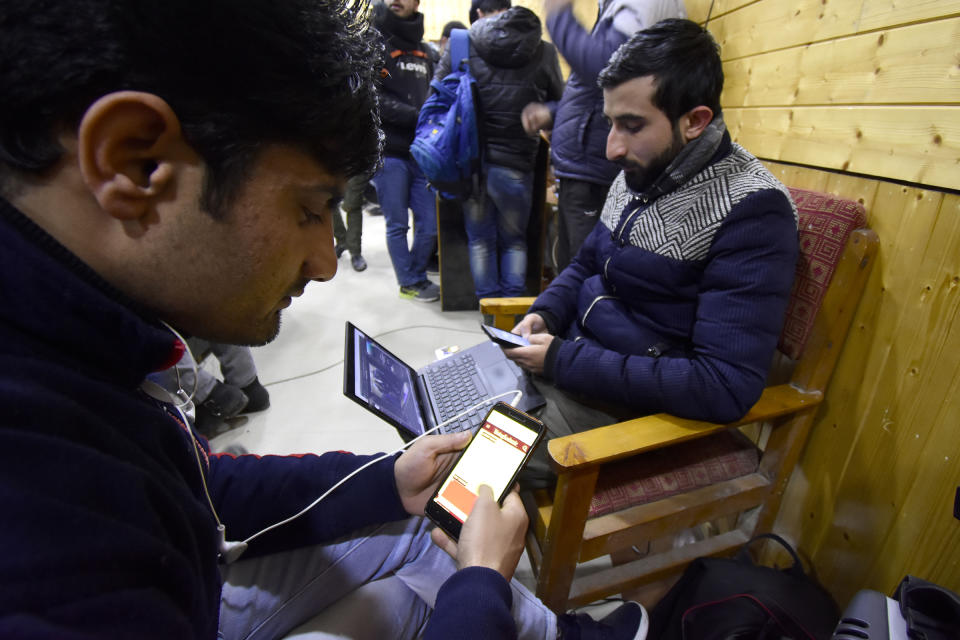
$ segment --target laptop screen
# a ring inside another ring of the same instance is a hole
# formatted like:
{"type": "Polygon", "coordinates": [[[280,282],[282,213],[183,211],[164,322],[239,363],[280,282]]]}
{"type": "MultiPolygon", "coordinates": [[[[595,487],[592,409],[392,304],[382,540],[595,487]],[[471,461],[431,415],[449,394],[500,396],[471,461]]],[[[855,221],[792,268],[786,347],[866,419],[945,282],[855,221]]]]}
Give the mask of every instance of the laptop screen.
{"type": "Polygon", "coordinates": [[[422,434],[425,429],[424,420],[420,410],[414,370],[351,324],[347,322],[344,387],[345,394],[382,417],[392,424],[402,428],[414,435],[422,434]]]}

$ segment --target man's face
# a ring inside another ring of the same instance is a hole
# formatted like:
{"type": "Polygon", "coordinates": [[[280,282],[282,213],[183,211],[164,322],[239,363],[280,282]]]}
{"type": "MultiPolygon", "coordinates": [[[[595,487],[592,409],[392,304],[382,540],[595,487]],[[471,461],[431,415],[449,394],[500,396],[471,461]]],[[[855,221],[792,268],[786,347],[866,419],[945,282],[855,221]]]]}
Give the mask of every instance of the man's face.
{"type": "Polygon", "coordinates": [[[216,220],[199,208],[203,169],[179,184],[182,192],[176,199],[176,222],[166,233],[167,260],[179,265],[176,294],[167,300],[153,301],[162,317],[191,334],[234,344],[263,344],[273,339],[279,330],[281,313],[312,279],[328,280],[336,273],[337,263],[333,248],[331,210],[343,189],[343,176],[332,176],[310,157],[289,147],[273,146],[263,150],[248,179],[221,220],[216,220]]]}
{"type": "Polygon", "coordinates": [[[389,9],[400,18],[408,18],[414,14],[417,10],[419,5],[419,0],[390,0],[389,5],[389,9]]]}
{"type": "Polygon", "coordinates": [[[648,188],[679,153],[686,141],[682,137],[678,128],[671,123],[666,114],[653,105],[652,101],[656,88],[653,76],[645,76],[629,80],[611,89],[604,89],[604,114],[612,126],[607,140],[606,157],[624,169],[627,185],[635,191],[641,192],[648,188]]]}

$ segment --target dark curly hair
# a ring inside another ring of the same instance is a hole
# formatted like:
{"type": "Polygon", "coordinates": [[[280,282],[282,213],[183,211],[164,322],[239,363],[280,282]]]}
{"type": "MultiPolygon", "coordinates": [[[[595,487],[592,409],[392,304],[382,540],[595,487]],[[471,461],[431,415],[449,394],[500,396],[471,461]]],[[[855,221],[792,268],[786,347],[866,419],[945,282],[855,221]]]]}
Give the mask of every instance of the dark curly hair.
{"type": "Polygon", "coordinates": [[[721,113],[720,98],[724,80],[718,45],[708,31],[693,21],[682,19],[667,19],[636,33],[615,52],[597,80],[601,89],[611,89],[636,77],[651,76],[656,77],[656,89],[652,103],[667,115],[671,122],[675,122],[684,114],[699,105],[709,106],[715,115],[721,113]]]}
{"type": "Polygon", "coordinates": [[[64,127],[76,127],[88,107],[101,96],[121,89],[153,93],[168,102],[179,117],[185,139],[206,162],[208,173],[202,205],[214,215],[221,215],[248,174],[261,148],[271,144],[289,144],[312,155],[327,169],[347,176],[372,172],[379,163],[382,140],[376,85],[382,58],[375,32],[369,27],[367,0],[0,0],[0,175],[6,183],[20,175],[43,172],[57,163],[63,152],[56,135],[64,127]]]}

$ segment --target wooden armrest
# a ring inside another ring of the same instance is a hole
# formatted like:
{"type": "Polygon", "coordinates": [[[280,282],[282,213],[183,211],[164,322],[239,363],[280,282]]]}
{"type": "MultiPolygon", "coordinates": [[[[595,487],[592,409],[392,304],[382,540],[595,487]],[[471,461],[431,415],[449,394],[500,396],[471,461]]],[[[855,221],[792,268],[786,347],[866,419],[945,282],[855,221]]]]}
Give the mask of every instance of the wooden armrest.
{"type": "Polygon", "coordinates": [[[479,300],[481,313],[494,315],[503,314],[519,315],[525,313],[535,300],[535,297],[507,297],[503,298],[483,298],[479,300]]]}
{"type": "Polygon", "coordinates": [[[758,401],[744,417],[735,422],[719,424],[681,418],[663,413],[643,417],[597,428],[567,436],[552,439],[548,443],[548,451],[558,472],[597,465],[706,435],[728,428],[771,419],[816,406],[822,401],[823,395],[820,391],[804,391],[787,384],[766,388],[758,401]]]}
{"type": "Polygon", "coordinates": [[[515,326],[514,316],[524,314],[534,301],[535,297],[515,297],[511,298],[482,298],[479,302],[481,314],[492,315],[494,318],[493,325],[498,328],[509,331],[515,326]]]}

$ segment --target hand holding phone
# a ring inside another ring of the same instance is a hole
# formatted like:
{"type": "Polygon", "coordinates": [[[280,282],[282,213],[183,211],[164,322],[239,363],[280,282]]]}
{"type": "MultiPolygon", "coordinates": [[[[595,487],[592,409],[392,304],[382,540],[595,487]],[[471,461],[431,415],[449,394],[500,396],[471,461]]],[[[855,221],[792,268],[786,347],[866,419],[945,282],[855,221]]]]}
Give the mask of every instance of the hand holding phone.
{"type": "Polygon", "coordinates": [[[470,439],[470,431],[449,434],[431,435],[417,441],[398,458],[393,466],[397,490],[406,511],[412,515],[423,515],[427,500],[434,494],[441,479],[446,477],[460,453],[470,439]]]}
{"type": "Polygon", "coordinates": [[[455,542],[440,528],[433,529],[432,540],[456,560],[458,568],[477,566],[489,568],[499,572],[508,581],[512,578],[524,549],[524,541],[529,521],[517,491],[510,491],[504,499],[502,508],[495,500],[491,488],[481,484],[473,510],[462,528],[459,541],[455,542]]]}
{"type": "Polygon", "coordinates": [[[492,340],[505,349],[509,349],[521,346],[529,346],[530,342],[521,336],[489,325],[481,324],[481,327],[488,336],[492,340]]]}
{"type": "Polygon", "coordinates": [[[543,423],[501,401],[493,407],[436,492],[427,503],[424,513],[452,538],[458,540],[463,526],[477,501],[481,484],[490,487],[497,502],[502,504],[519,472],[532,454],[543,435],[545,428],[543,423]]]}

